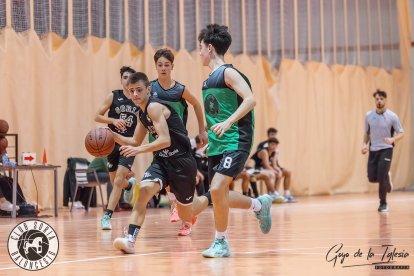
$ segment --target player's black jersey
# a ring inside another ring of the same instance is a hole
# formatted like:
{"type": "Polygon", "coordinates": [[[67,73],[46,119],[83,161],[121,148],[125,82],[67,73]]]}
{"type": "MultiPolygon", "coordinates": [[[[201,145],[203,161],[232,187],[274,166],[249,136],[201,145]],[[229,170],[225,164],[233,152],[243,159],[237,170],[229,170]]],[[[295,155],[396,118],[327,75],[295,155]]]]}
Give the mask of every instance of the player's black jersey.
{"type": "Polygon", "coordinates": [[[143,112],[140,108],[139,115],[139,119],[144,126],[153,137],[158,138],[158,134],[156,132],[152,122],[148,115],[147,109],[149,104],[155,102],[159,103],[167,107],[171,112],[170,116],[166,119],[169,130],[169,133],[171,141],[171,145],[167,148],[154,152],[154,156],[164,158],[177,157],[186,154],[191,153],[191,146],[190,141],[187,135],[187,131],[181,119],[176,111],[165,101],[151,97],[150,98],[143,112]]]}
{"type": "Polygon", "coordinates": [[[113,100],[108,112],[108,117],[118,119],[122,119],[126,121],[126,130],[121,130],[117,128],[112,124],[108,124],[108,127],[113,131],[123,136],[128,137],[132,137],[134,133],[137,124],[139,107],[134,104],[132,100],[126,97],[122,90],[115,90],[111,93],[113,93],[113,100]]]}
{"type": "Polygon", "coordinates": [[[170,106],[174,108],[174,109],[182,119],[185,127],[186,126],[188,115],[188,105],[182,97],[186,87],[182,84],[176,81],[174,86],[168,89],[164,89],[161,85],[157,79],[150,82],[151,88],[151,96],[154,98],[159,98],[160,100],[167,101],[170,106]]]}
{"type": "MultiPolygon", "coordinates": [[[[259,169],[263,168],[263,163],[262,159],[259,158],[258,153],[263,150],[267,150],[267,146],[266,148],[258,149],[251,157],[255,162],[255,168],[259,169]]],[[[275,152],[272,152],[269,157],[269,161],[270,165],[272,164],[273,160],[275,157],[275,152]]]]}

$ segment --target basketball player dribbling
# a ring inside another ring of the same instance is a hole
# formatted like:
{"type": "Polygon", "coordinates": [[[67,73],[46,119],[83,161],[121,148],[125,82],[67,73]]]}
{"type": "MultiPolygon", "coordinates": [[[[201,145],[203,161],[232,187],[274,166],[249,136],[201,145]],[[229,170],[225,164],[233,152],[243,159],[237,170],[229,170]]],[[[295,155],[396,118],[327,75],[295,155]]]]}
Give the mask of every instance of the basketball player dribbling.
{"type": "MultiPolygon", "coordinates": [[[[107,96],[104,102],[99,109],[95,118],[96,122],[108,124],[108,127],[114,132],[126,137],[130,137],[133,135],[137,122],[138,107],[131,100],[128,93],[126,93],[126,86],[129,76],[135,72],[135,70],[129,67],[124,66],[120,69],[121,83],[124,90],[114,90],[107,96]],[[104,115],[108,112],[107,116],[104,115]]],[[[124,187],[127,191],[131,191],[132,183],[127,182],[127,177],[130,173],[134,161],[134,157],[127,157],[121,156],[119,151],[120,145],[116,143],[114,150],[108,155],[108,169],[111,181],[114,185],[105,211],[101,220],[101,226],[102,230],[112,230],[111,220],[114,210],[121,196],[122,190],[124,187]]]]}
{"type": "MultiPolygon", "coordinates": [[[[190,141],[182,121],[177,112],[169,106],[169,103],[149,96],[149,82],[147,76],[143,73],[138,72],[130,76],[128,83],[128,89],[132,99],[140,107],[139,116],[139,122],[135,131],[133,137],[125,137],[114,133],[115,141],[123,145],[120,149],[122,155],[128,157],[147,152],[153,152],[154,156],[153,161],[142,178],[138,196],[129,220],[129,225],[124,237],[115,239],[114,244],[115,248],[125,253],[134,253],[136,240],[144,220],[148,201],[165,186],[169,185],[177,200],[177,207],[182,223],[178,233],[179,236],[188,236],[191,232],[192,219],[211,203],[210,191],[199,197],[194,198],[197,168],[195,159],[192,154],[190,141]],[[141,145],[147,132],[152,134],[156,138],[152,143],[141,145]]],[[[260,200],[248,198],[248,204],[241,204],[243,195],[232,191],[229,195],[229,206],[236,208],[249,208],[254,205],[258,214],[260,214],[260,207],[267,208],[264,213],[268,213],[270,206],[260,205],[260,200]]],[[[267,216],[258,216],[260,226],[267,224],[267,216]]]]}

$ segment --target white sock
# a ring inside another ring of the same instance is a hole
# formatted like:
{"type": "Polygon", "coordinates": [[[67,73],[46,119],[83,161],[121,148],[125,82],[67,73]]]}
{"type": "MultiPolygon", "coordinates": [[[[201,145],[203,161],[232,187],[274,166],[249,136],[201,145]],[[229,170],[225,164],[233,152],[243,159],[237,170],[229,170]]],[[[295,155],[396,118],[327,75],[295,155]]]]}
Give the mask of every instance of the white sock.
{"type": "Polygon", "coordinates": [[[260,201],[257,199],[252,199],[252,203],[250,209],[256,212],[260,211],[262,206],[260,201]]]}
{"type": "Polygon", "coordinates": [[[285,190],[285,194],[284,192],[285,196],[286,197],[287,197],[291,195],[290,191],[289,190],[285,190]]]}
{"type": "Polygon", "coordinates": [[[216,231],[215,238],[218,239],[223,239],[227,240],[227,231],[223,232],[220,232],[216,231]]]}
{"type": "Polygon", "coordinates": [[[167,193],[168,197],[170,201],[176,201],[176,197],[175,197],[174,193],[168,192],[167,193]]]}

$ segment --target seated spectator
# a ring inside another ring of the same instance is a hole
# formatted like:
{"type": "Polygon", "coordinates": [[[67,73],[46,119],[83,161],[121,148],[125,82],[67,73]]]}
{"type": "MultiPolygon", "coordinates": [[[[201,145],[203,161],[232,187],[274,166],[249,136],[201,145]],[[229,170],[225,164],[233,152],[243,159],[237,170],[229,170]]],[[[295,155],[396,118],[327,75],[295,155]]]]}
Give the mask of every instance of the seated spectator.
{"type": "Polygon", "coordinates": [[[284,180],[283,182],[284,196],[287,200],[289,202],[294,203],[292,202],[297,202],[297,200],[291,193],[289,189],[290,189],[291,177],[291,172],[285,168],[282,167],[279,163],[279,158],[280,152],[278,146],[277,147],[275,151],[274,159],[272,163],[272,165],[275,169],[279,171],[278,175],[276,179],[275,190],[278,191],[281,183],[282,179],[284,180]]]}
{"type": "Polygon", "coordinates": [[[281,203],[286,202],[285,198],[278,193],[275,189],[276,182],[276,178],[279,174],[279,171],[272,166],[272,163],[276,152],[275,152],[278,142],[276,138],[271,138],[267,140],[266,145],[256,151],[251,158],[255,161],[255,170],[259,171],[255,176],[256,180],[264,180],[267,188],[268,194],[272,196],[274,200],[273,201],[277,203],[281,203]]]}
{"type": "MultiPolygon", "coordinates": [[[[275,190],[277,192],[278,192],[280,187],[280,184],[283,178],[284,193],[284,197],[285,197],[287,202],[297,202],[296,198],[290,193],[291,172],[286,168],[285,167],[281,167],[278,160],[280,152],[278,146],[277,147],[275,155],[275,160],[274,158],[275,163],[272,163],[272,168],[273,166],[277,173],[276,177],[275,190]]],[[[278,130],[272,127],[267,130],[267,134],[269,140],[271,138],[276,138],[278,131],[278,130]]],[[[262,142],[257,146],[257,150],[262,149],[268,146],[267,141],[267,140],[262,142]]]]}

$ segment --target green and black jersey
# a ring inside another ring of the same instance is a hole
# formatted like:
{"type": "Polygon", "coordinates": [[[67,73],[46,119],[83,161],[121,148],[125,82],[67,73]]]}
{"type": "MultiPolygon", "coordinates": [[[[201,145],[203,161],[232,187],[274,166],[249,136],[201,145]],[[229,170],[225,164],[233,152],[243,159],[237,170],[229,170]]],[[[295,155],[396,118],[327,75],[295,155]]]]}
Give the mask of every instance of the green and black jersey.
{"type": "MultiPolygon", "coordinates": [[[[166,103],[175,110],[183,122],[185,127],[187,123],[188,113],[188,105],[186,101],[182,97],[185,89],[184,85],[176,81],[174,86],[168,89],[164,89],[159,82],[157,78],[156,80],[151,81],[150,85],[151,87],[151,97],[154,99],[160,99],[166,103]]],[[[156,139],[151,135],[149,135],[149,142],[152,142],[156,139]]]]}
{"type": "MultiPolygon", "coordinates": [[[[232,125],[224,134],[220,139],[209,129],[214,125],[218,123],[223,122],[229,118],[238,108],[241,104],[243,100],[235,91],[226,85],[224,77],[224,73],[227,68],[232,68],[236,70],[231,64],[224,64],[210,74],[209,78],[203,83],[202,92],[205,111],[205,116],[208,129],[208,140],[209,144],[206,152],[207,156],[220,155],[227,151],[244,151],[249,153],[253,144],[254,132],[254,110],[250,111],[237,122],[232,125]]],[[[251,89],[250,81],[243,74],[238,71],[248,84],[251,89]]]]}
{"type": "Polygon", "coordinates": [[[169,109],[171,113],[169,117],[166,120],[168,127],[170,138],[171,143],[169,147],[153,152],[154,156],[165,158],[181,156],[186,154],[191,153],[191,146],[187,131],[181,119],[178,114],[168,103],[168,101],[163,101],[151,96],[144,110],[139,109],[139,119],[142,124],[148,131],[149,135],[153,136],[156,139],[158,135],[155,129],[152,121],[148,114],[147,107],[148,109],[149,104],[155,102],[163,105],[169,109]]]}

